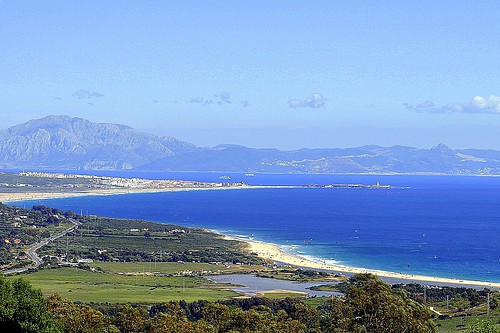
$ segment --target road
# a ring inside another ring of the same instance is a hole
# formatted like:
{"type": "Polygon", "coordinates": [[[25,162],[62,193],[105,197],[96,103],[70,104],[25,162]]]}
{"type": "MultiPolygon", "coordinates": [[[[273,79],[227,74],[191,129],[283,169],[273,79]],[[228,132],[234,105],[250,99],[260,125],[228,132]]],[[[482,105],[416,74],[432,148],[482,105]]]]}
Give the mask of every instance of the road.
{"type": "Polygon", "coordinates": [[[431,311],[435,313],[439,316],[440,316],[444,315],[438,311],[433,308],[435,307],[431,307],[429,308],[430,310],[431,311]]]}
{"type": "Polygon", "coordinates": [[[10,269],[2,271],[4,275],[14,274],[23,272],[29,270],[27,269],[35,268],[39,267],[43,262],[36,252],[37,250],[51,242],[77,229],[81,224],[81,223],[73,219],[69,219],[70,222],[73,223],[73,226],[57,234],[43,240],[35,244],[27,249],[26,253],[29,258],[35,263],[31,266],[20,268],[10,269]]]}

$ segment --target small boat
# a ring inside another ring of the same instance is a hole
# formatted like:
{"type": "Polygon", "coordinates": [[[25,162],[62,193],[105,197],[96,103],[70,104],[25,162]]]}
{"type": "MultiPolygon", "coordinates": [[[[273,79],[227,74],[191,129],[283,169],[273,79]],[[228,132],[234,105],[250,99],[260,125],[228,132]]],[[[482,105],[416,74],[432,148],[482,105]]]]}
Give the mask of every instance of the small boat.
{"type": "Polygon", "coordinates": [[[256,175],[252,173],[245,173],[245,176],[249,177],[253,177],[256,175]]]}
{"type": "Polygon", "coordinates": [[[223,175],[217,178],[220,178],[218,179],[225,180],[230,180],[231,178],[231,177],[227,175],[223,175]]]}

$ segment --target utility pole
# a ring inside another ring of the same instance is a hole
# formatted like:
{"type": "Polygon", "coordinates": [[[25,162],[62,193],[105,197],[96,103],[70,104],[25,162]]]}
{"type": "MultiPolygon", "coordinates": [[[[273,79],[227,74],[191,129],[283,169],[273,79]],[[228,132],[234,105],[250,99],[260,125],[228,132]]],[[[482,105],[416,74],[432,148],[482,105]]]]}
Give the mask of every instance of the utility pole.
{"type": "Polygon", "coordinates": [[[66,244],[67,242],[66,247],[66,262],[69,262],[68,258],[69,244],[68,234],[66,234],[66,244]]]}
{"type": "Polygon", "coordinates": [[[446,306],[448,311],[449,309],[449,295],[447,295],[446,298],[446,303],[447,305],[446,306]]]}
{"type": "Polygon", "coordinates": [[[487,296],[487,315],[490,315],[490,294],[488,291],[487,296]]]}

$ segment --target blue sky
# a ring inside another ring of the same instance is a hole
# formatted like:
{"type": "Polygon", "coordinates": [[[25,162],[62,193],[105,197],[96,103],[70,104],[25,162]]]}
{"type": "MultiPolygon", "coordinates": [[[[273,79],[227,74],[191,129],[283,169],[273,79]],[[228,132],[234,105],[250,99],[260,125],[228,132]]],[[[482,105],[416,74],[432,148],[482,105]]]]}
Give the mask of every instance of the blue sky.
{"type": "Polygon", "coordinates": [[[204,146],[228,143],[287,149],[306,147],[346,147],[370,144],[428,147],[443,143],[453,148],[479,148],[500,149],[500,34],[500,1],[158,1],[42,1],[0,0],[0,120],[3,128],[51,114],[64,114],[86,118],[92,121],[122,123],[143,131],[172,136],[204,146]]]}

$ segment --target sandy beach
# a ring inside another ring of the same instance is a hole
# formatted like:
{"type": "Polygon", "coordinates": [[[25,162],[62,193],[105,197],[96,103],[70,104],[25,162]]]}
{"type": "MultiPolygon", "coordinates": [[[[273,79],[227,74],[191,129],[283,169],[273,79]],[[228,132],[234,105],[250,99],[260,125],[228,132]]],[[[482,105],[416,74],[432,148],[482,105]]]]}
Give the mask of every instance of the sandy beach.
{"type": "Polygon", "coordinates": [[[257,189],[268,188],[294,188],[297,186],[231,186],[227,187],[184,187],[162,188],[124,188],[102,189],[94,189],[86,191],[62,192],[32,192],[0,193],[0,203],[23,201],[26,200],[37,200],[61,198],[65,198],[87,196],[97,196],[118,195],[140,193],[156,193],[169,192],[192,191],[233,190],[257,189]]]}
{"type": "Polygon", "coordinates": [[[4,203],[9,202],[14,202],[26,200],[50,199],[88,196],[111,195],[129,194],[132,193],[146,193],[163,192],[172,191],[178,189],[165,190],[167,189],[156,190],[158,189],[107,189],[99,190],[95,189],[90,191],[68,192],[60,193],[62,192],[34,192],[4,193],[0,193],[0,202],[4,203]]]}
{"type": "Polygon", "coordinates": [[[317,262],[283,252],[277,245],[269,243],[252,241],[237,238],[229,237],[231,239],[242,241],[248,244],[250,252],[255,253],[260,257],[282,263],[305,268],[318,269],[334,272],[355,274],[360,273],[372,273],[382,278],[387,278],[399,280],[404,280],[410,282],[421,283],[455,285],[482,287],[493,289],[500,289],[500,283],[447,278],[408,274],[360,268],[338,265],[333,265],[317,262]]]}

